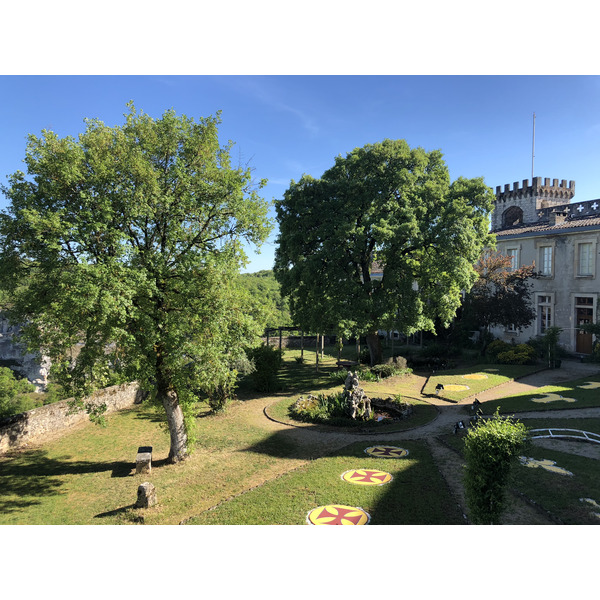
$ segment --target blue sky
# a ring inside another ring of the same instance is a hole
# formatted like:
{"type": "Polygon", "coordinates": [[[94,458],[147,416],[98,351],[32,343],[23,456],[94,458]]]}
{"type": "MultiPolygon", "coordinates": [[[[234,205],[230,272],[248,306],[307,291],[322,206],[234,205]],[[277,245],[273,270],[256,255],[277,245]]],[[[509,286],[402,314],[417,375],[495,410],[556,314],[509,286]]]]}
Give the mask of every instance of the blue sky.
{"type": "MultiPolygon", "coordinates": [[[[234,140],[233,158],[253,166],[256,177],[270,180],[262,195],[269,200],[281,198],[291,179],[298,180],[304,172],[318,177],[333,164],[335,156],[386,138],[405,139],[412,146],[442,150],[452,178],[482,176],[490,187],[531,178],[533,115],[535,111],[535,176],[575,180],[577,201],[600,198],[600,76],[450,76],[352,76],[304,75],[183,76],[167,75],[145,76],[59,76],[0,76],[0,178],[5,184],[7,175],[23,167],[27,134],[50,128],[61,136],[76,135],[84,130],[84,117],[99,118],[108,125],[122,124],[127,102],[133,99],[137,108],[157,118],[168,108],[195,118],[222,111],[221,141],[234,140]]],[[[249,272],[272,268],[276,229],[258,255],[249,249],[250,264],[244,270],[249,272]]],[[[0,207],[6,207],[6,198],[0,196],[0,207]]]]}

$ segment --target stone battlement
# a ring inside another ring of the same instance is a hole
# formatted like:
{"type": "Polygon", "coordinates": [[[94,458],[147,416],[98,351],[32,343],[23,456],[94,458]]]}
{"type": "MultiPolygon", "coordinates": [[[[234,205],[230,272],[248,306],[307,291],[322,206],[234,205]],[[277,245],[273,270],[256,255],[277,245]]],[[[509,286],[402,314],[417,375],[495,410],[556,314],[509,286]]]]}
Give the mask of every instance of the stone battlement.
{"type": "Polygon", "coordinates": [[[575,181],[569,181],[567,187],[567,181],[563,180],[553,179],[551,185],[550,178],[544,178],[542,183],[542,177],[533,177],[531,186],[528,179],[524,179],[521,186],[518,181],[513,183],[513,188],[511,189],[510,184],[505,184],[503,191],[501,186],[496,186],[496,200],[501,202],[512,201],[519,199],[543,197],[543,198],[564,200],[568,202],[575,196],[575,181]]]}

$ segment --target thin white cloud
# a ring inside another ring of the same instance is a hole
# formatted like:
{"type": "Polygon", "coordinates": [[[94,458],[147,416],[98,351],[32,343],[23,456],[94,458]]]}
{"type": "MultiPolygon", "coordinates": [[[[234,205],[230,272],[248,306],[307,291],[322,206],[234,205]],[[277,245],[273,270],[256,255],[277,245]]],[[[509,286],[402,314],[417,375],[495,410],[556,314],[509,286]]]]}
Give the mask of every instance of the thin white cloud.
{"type": "Polygon", "coordinates": [[[274,93],[269,90],[256,79],[243,77],[245,78],[236,78],[234,84],[238,89],[241,88],[257,100],[279,112],[286,112],[292,115],[298,119],[305,130],[313,136],[317,136],[320,130],[314,119],[301,110],[287,104],[279,100],[274,93]]]}

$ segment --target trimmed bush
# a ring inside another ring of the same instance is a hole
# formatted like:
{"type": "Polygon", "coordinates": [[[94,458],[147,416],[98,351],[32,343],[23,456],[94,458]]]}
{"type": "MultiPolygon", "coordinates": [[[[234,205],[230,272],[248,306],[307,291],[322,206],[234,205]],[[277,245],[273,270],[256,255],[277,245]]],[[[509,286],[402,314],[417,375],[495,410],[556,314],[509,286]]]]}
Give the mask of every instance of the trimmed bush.
{"type": "Polygon", "coordinates": [[[506,352],[511,350],[514,346],[502,340],[496,339],[490,343],[487,347],[485,352],[486,356],[490,361],[494,362],[497,360],[498,354],[506,352]]]}
{"type": "Polygon", "coordinates": [[[464,481],[471,521],[476,524],[498,524],[505,505],[506,489],[511,468],[527,444],[527,429],[521,422],[515,421],[510,417],[499,417],[498,409],[492,419],[480,421],[474,428],[469,430],[464,440],[464,447],[467,466],[464,481]]]}
{"type": "Polygon", "coordinates": [[[501,364],[510,364],[517,365],[534,364],[536,360],[536,350],[531,346],[527,344],[519,344],[504,352],[500,352],[497,356],[496,361],[501,364]]]}
{"type": "Polygon", "coordinates": [[[275,390],[277,383],[277,375],[282,365],[282,352],[277,347],[263,345],[259,347],[249,349],[245,352],[254,365],[254,370],[250,375],[256,391],[267,392],[275,390]]]}

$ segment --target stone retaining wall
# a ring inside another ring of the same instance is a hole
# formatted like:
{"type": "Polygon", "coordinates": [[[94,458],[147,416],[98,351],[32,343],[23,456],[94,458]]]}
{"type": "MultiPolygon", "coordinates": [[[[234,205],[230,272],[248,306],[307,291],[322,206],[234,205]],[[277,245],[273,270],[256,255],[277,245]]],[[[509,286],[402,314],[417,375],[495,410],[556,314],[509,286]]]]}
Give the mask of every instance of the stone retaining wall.
{"type": "MultiPolygon", "coordinates": [[[[88,415],[83,409],[69,415],[68,399],[40,407],[0,420],[0,455],[10,450],[24,447],[30,443],[43,441],[45,437],[51,434],[66,430],[76,424],[89,419],[88,415]]],[[[99,403],[103,402],[107,404],[107,414],[140,402],[144,394],[139,390],[137,382],[113,386],[95,392],[92,396],[92,400],[99,403]]]]}

